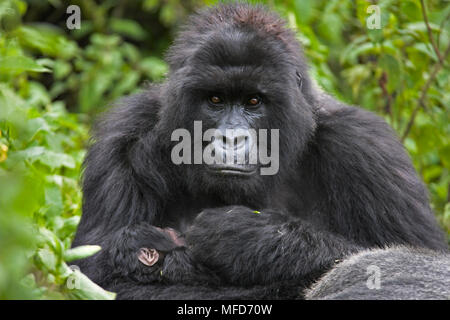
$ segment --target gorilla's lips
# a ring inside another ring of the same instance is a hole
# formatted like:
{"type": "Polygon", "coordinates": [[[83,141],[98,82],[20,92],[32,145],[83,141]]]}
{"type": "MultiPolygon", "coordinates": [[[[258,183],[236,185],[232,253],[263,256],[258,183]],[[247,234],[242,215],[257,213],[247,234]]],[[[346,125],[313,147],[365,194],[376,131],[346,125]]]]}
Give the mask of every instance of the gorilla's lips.
{"type": "Polygon", "coordinates": [[[250,176],[256,173],[257,169],[257,167],[253,165],[244,165],[246,166],[240,165],[209,165],[208,168],[209,171],[215,174],[223,175],[238,176],[250,176]]]}

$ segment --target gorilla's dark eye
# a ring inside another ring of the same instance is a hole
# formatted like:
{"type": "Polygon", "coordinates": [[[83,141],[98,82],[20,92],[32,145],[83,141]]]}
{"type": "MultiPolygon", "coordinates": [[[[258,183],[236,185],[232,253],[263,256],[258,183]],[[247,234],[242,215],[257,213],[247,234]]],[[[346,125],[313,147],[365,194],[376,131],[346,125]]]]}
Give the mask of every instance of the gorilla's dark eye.
{"type": "Polygon", "coordinates": [[[216,104],[220,104],[222,101],[220,97],[213,95],[215,96],[211,96],[209,99],[211,103],[216,104]]]}
{"type": "Polygon", "coordinates": [[[256,106],[260,104],[261,100],[259,97],[255,96],[253,97],[252,97],[247,101],[247,105],[252,106],[256,106]]]}

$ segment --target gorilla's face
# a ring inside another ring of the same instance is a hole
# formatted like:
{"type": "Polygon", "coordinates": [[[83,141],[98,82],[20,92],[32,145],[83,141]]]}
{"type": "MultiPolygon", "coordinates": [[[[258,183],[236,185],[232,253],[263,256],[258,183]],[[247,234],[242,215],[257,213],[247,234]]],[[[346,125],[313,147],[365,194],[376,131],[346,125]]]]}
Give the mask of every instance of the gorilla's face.
{"type": "MultiPolygon", "coordinates": [[[[178,126],[187,129],[195,139],[196,134],[195,121],[201,121],[202,153],[203,161],[199,164],[183,164],[190,190],[212,192],[235,203],[242,197],[248,197],[253,194],[265,194],[266,190],[260,189],[272,186],[274,179],[295,156],[303,143],[300,136],[306,136],[313,123],[309,105],[301,106],[302,99],[295,67],[283,59],[286,53],[281,44],[269,39],[263,39],[253,33],[232,29],[219,34],[212,34],[200,45],[192,56],[188,57],[185,66],[172,73],[170,81],[172,89],[167,91],[176,93],[172,105],[177,105],[171,111],[178,114],[178,126]],[[204,157],[210,154],[214,159],[213,164],[204,157]]],[[[192,148],[195,154],[196,149],[192,140],[192,148]]]]}

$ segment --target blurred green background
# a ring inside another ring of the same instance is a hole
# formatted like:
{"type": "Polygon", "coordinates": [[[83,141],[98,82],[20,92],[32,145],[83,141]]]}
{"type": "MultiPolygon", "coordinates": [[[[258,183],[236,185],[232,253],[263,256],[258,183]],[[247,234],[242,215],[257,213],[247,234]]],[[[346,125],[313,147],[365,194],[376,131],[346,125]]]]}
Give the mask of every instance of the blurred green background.
{"type": "MultiPolygon", "coordinates": [[[[0,0],[0,299],[109,299],[115,296],[90,282],[83,274],[68,267],[71,260],[92,254],[100,248],[91,246],[69,249],[81,213],[80,168],[89,138],[89,128],[95,115],[104,110],[118,97],[135,92],[145,81],[163,81],[167,68],[163,56],[181,22],[195,9],[217,1],[185,0],[150,0],[128,1],[0,0]],[[66,26],[67,8],[71,3],[81,7],[81,30],[69,30],[66,26]]],[[[434,211],[443,228],[450,233],[450,76],[449,63],[450,1],[390,0],[369,2],[364,0],[273,0],[264,2],[274,8],[296,29],[311,65],[312,76],[322,88],[344,102],[360,105],[384,117],[394,128],[410,153],[415,166],[427,185],[434,211]],[[371,14],[366,11],[370,4],[378,4],[381,15],[381,29],[368,29],[366,22],[371,14]]]]}

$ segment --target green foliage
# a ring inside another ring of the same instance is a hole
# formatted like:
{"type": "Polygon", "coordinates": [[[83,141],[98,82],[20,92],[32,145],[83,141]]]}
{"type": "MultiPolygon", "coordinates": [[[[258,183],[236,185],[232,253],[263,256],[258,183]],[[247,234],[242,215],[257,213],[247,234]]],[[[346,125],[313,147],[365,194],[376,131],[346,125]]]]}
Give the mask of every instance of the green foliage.
{"type": "MultiPolygon", "coordinates": [[[[162,56],[173,38],[173,32],[186,15],[202,5],[217,3],[213,0],[180,0],[98,1],[90,0],[68,1],[44,1],[0,0],[0,299],[23,298],[46,299],[112,299],[114,295],[97,286],[79,271],[69,267],[71,261],[94,254],[100,249],[96,244],[71,249],[70,244],[81,215],[80,170],[89,136],[88,132],[93,116],[102,111],[119,97],[136,91],[146,81],[160,81],[168,70],[162,56]],[[72,3],[81,6],[82,26],[81,30],[67,30],[65,23],[67,6],[72,3]]],[[[399,134],[429,190],[433,207],[443,227],[450,233],[450,82],[449,57],[450,7],[446,1],[431,0],[426,3],[427,22],[425,22],[421,0],[378,0],[381,16],[381,29],[367,29],[369,1],[361,0],[267,0],[268,4],[276,8],[299,33],[298,37],[311,64],[311,73],[320,87],[347,103],[360,105],[383,116],[399,134]]]]}
{"type": "MultiPolygon", "coordinates": [[[[52,58],[66,59],[73,56],[79,49],[75,43],[56,33],[43,31],[37,28],[16,25],[14,30],[0,31],[0,205],[0,298],[49,298],[54,299],[83,297],[90,298],[113,299],[114,295],[103,290],[80,273],[69,268],[65,261],[88,256],[99,250],[96,246],[70,249],[71,239],[80,218],[81,195],[78,183],[80,168],[85,152],[85,143],[89,139],[85,116],[67,112],[64,101],[54,99],[51,92],[41,82],[44,73],[50,72],[56,63],[52,58]],[[67,284],[68,280],[80,284],[69,290],[67,284]],[[38,59],[31,54],[38,50],[45,58],[38,59]]],[[[23,1],[2,2],[1,12],[8,12],[6,5],[24,7],[23,1]]]]}

